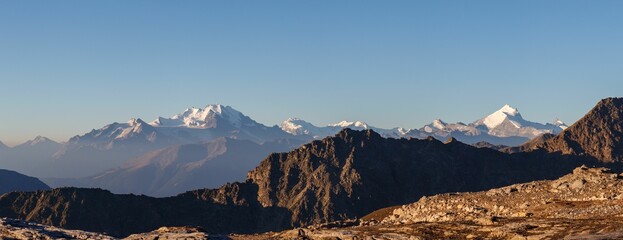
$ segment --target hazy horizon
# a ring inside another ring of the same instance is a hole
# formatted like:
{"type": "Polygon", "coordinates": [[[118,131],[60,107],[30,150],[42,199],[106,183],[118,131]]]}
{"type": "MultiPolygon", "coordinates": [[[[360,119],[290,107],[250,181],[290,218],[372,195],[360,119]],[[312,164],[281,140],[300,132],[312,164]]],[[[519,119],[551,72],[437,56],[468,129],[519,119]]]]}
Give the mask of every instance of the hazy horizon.
{"type": "Polygon", "coordinates": [[[517,108],[527,120],[545,123],[557,118],[569,124],[577,120],[602,98],[620,96],[622,91],[623,32],[618,31],[623,21],[620,11],[623,1],[532,1],[510,2],[489,1],[467,2],[438,1],[430,2],[386,2],[326,1],[304,2],[277,1],[265,2],[167,2],[163,1],[101,2],[66,1],[60,2],[5,1],[0,3],[0,53],[0,106],[1,110],[0,141],[13,146],[40,135],[61,141],[113,122],[124,122],[133,117],[152,122],[157,116],[169,117],[193,106],[198,107],[217,103],[231,106],[261,123],[271,126],[291,117],[298,117],[319,126],[344,120],[360,120],[377,127],[419,128],[437,118],[450,122],[477,120],[507,104],[517,108]]]}

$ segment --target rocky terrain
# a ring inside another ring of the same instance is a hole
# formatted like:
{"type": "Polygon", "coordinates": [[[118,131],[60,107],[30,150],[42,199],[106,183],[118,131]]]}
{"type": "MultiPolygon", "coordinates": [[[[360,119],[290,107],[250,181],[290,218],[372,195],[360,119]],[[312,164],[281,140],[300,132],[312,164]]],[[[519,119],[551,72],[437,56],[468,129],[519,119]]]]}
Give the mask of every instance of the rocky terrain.
{"type": "Polygon", "coordinates": [[[507,152],[514,152],[544,150],[550,152],[558,152],[563,154],[581,156],[598,160],[604,162],[623,162],[623,98],[608,98],[600,101],[592,110],[571,126],[557,135],[546,134],[540,137],[534,139],[518,147],[507,149],[507,152]]]}
{"type": "Polygon", "coordinates": [[[451,139],[445,143],[432,138],[422,140],[383,138],[372,130],[358,131],[346,129],[335,136],[312,142],[290,152],[272,154],[251,171],[244,182],[227,184],[219,188],[196,190],[168,198],[155,198],[133,195],[116,195],[104,190],[94,189],[62,188],[49,191],[8,193],[0,197],[0,216],[15,218],[62,227],[108,233],[117,237],[124,237],[130,234],[150,231],[162,226],[202,226],[212,233],[245,233],[273,231],[352,218],[361,217],[380,208],[413,202],[424,196],[447,192],[468,191],[479,191],[521,182],[543,179],[553,179],[563,175],[582,163],[573,160],[538,152],[512,155],[486,148],[476,148],[451,139]]]}
{"type": "MultiPolygon", "coordinates": [[[[596,143],[592,145],[578,144],[573,152],[550,151],[541,147],[513,153],[507,153],[487,148],[479,148],[462,143],[453,138],[443,142],[430,137],[426,139],[402,139],[384,138],[373,130],[359,131],[344,129],[334,136],[311,142],[289,152],[271,154],[249,173],[245,181],[226,184],[219,188],[194,190],[174,197],[159,198],[131,195],[116,195],[104,190],[94,189],[64,188],[47,191],[6,193],[0,197],[0,216],[20,219],[62,227],[109,233],[113,236],[124,237],[131,234],[152,231],[163,226],[200,226],[210,233],[258,233],[360,218],[379,209],[415,202],[422,197],[444,193],[481,191],[519,183],[559,178],[582,164],[593,167],[607,166],[620,172],[622,164],[617,161],[602,161],[596,158],[598,151],[589,147],[604,146],[596,143]]],[[[592,120],[578,122],[547,142],[562,135],[576,137],[565,143],[589,142],[595,135],[582,132],[583,128],[605,133],[600,138],[605,142],[614,144],[612,150],[607,152],[614,160],[621,159],[619,143],[621,123],[617,120],[623,115],[623,101],[616,99],[604,99],[585,117],[592,120]]],[[[503,212],[508,206],[499,204],[497,211],[503,212]]],[[[510,217],[504,215],[494,217],[510,217]]]]}
{"type": "MultiPolygon", "coordinates": [[[[72,230],[18,220],[7,218],[0,218],[0,239],[21,239],[25,240],[38,239],[42,240],[63,239],[115,240],[118,238],[99,233],[89,232],[78,230],[72,230]]],[[[197,227],[162,227],[152,231],[144,233],[134,234],[125,238],[127,240],[154,240],[158,239],[163,240],[169,239],[200,240],[206,239],[223,240],[242,237],[233,235],[231,237],[226,235],[213,235],[206,233],[204,229],[197,227]]],[[[245,236],[253,237],[253,235],[247,235],[245,236]]]]}
{"type": "Polygon", "coordinates": [[[4,218],[0,218],[0,239],[22,239],[26,240],[35,239],[47,240],[56,239],[78,239],[109,240],[115,239],[115,238],[102,234],[76,230],[70,230],[38,224],[12,219],[4,218]]]}
{"type": "Polygon", "coordinates": [[[481,192],[467,193],[450,193],[424,197],[414,203],[378,211],[355,221],[346,221],[286,231],[269,236],[274,238],[293,239],[436,239],[442,238],[449,239],[623,239],[623,174],[617,174],[605,168],[588,168],[583,166],[575,169],[572,173],[555,180],[539,181],[513,185],[481,192]]]}
{"type": "MultiPolygon", "coordinates": [[[[605,168],[590,168],[584,166],[573,169],[573,172],[555,180],[545,180],[507,186],[486,191],[465,193],[448,193],[425,197],[414,203],[381,209],[359,219],[345,220],[313,225],[280,232],[248,235],[228,234],[209,234],[207,229],[196,227],[161,227],[155,230],[143,233],[133,234],[125,238],[134,240],[143,239],[389,239],[618,239],[623,238],[623,174],[615,173],[605,168]]],[[[113,237],[96,233],[64,229],[3,218],[0,222],[0,236],[5,238],[26,239],[54,239],[58,238],[79,239],[114,239],[113,237]]]]}

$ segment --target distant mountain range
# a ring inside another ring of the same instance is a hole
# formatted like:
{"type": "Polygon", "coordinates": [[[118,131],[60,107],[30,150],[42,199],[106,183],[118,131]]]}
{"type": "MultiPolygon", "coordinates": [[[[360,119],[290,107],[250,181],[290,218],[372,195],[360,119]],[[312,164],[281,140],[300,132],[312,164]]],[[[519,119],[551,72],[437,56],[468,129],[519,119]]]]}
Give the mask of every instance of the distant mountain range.
{"type": "Polygon", "coordinates": [[[320,127],[314,125],[301,119],[293,118],[288,119],[281,124],[281,129],[293,135],[306,135],[316,139],[322,138],[333,135],[342,129],[347,128],[358,130],[364,130],[371,129],[385,137],[398,138],[408,138],[412,137],[421,139],[431,136],[441,140],[453,137],[463,142],[471,144],[483,141],[498,145],[516,146],[545,133],[556,134],[565,129],[568,126],[560,120],[556,120],[552,123],[543,124],[524,120],[518,110],[508,105],[504,105],[501,109],[481,119],[469,124],[465,124],[461,122],[455,123],[447,123],[438,119],[418,129],[411,129],[399,128],[385,129],[373,127],[362,121],[354,121],[352,122],[344,121],[326,126],[320,127]]]}
{"type": "Polygon", "coordinates": [[[6,169],[14,170],[28,175],[40,177],[45,175],[40,174],[49,171],[44,167],[51,163],[51,156],[61,149],[63,145],[48,138],[40,136],[37,137],[26,142],[13,147],[0,146],[0,167],[6,169]]]}
{"type": "Polygon", "coordinates": [[[8,192],[19,191],[24,192],[42,190],[48,190],[51,188],[36,178],[27,176],[14,171],[0,169],[0,195],[8,192]]]}
{"type": "MultiPolygon", "coordinates": [[[[623,98],[610,98],[601,101],[579,121],[556,135],[541,139],[535,144],[530,143],[500,151],[468,145],[451,138],[443,142],[429,136],[425,139],[385,138],[372,130],[358,131],[345,129],[332,136],[310,142],[288,152],[269,154],[256,168],[249,172],[244,182],[227,183],[216,189],[201,189],[166,198],[155,198],[133,195],[116,195],[104,190],[92,189],[64,188],[34,193],[11,193],[0,196],[0,215],[63,227],[105,232],[118,236],[147,231],[163,226],[201,226],[214,233],[234,232],[241,233],[272,231],[306,225],[360,217],[381,208],[414,202],[422,197],[440,193],[483,190],[515,183],[557,178],[584,164],[592,166],[607,166],[616,171],[623,168],[623,154],[621,142],[623,135],[623,98]],[[505,151],[516,151],[511,154],[505,151]]],[[[152,158],[141,162],[167,165],[168,159],[156,160],[152,158]]],[[[483,121],[483,125],[495,128],[503,124],[505,120],[495,122],[483,121]]],[[[505,117],[512,126],[527,124],[515,118],[505,117]]],[[[199,152],[210,146],[195,146],[199,152]]],[[[172,148],[166,154],[180,152],[172,148]]]]}
{"type": "Polygon", "coordinates": [[[132,193],[156,196],[168,196],[200,187],[215,187],[229,182],[242,180],[247,172],[269,153],[286,151],[313,140],[335,135],[343,129],[372,130],[387,138],[413,138],[424,139],[430,136],[442,140],[452,137],[466,143],[487,142],[496,145],[516,146],[544,133],[557,134],[567,126],[563,123],[542,124],[524,120],[518,110],[507,105],[486,117],[469,124],[444,122],[438,119],[418,129],[395,128],[391,129],[376,128],[361,121],[343,121],[323,127],[318,127],[301,119],[291,118],[276,126],[269,127],[258,122],[229,106],[209,105],[204,108],[190,108],[169,118],[160,117],[148,123],[140,119],[131,119],[125,123],[115,122],[81,135],[75,136],[64,143],[58,143],[44,137],[39,137],[12,148],[0,146],[0,166],[41,178],[53,187],[68,186],[99,187],[108,189],[116,193],[132,193]],[[250,151],[242,150],[242,144],[250,151]]]}
{"type": "Polygon", "coordinates": [[[152,151],[128,161],[121,166],[89,177],[74,179],[47,179],[54,186],[66,186],[95,187],[107,189],[115,193],[124,193],[145,194],[151,196],[172,196],[183,192],[201,188],[215,188],[229,182],[243,181],[248,171],[252,169],[266,156],[273,152],[280,152],[289,151],[292,145],[299,145],[303,142],[293,143],[289,141],[266,142],[261,144],[247,140],[241,140],[221,137],[215,140],[200,143],[175,145],[152,151]]]}

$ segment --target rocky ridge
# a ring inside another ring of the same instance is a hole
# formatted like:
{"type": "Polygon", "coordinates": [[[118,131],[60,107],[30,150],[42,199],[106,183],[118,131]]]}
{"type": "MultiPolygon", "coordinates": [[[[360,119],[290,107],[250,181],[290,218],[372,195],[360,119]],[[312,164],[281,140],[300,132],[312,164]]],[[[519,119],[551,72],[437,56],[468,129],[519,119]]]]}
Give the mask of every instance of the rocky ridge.
{"type": "Polygon", "coordinates": [[[393,214],[384,219],[383,223],[394,224],[423,222],[468,221],[483,222],[492,222],[497,217],[522,217],[578,219],[616,217],[623,217],[623,207],[621,203],[623,199],[623,175],[615,173],[605,168],[588,168],[583,166],[575,169],[572,173],[552,181],[538,181],[521,184],[517,184],[482,192],[457,194],[453,193],[442,194],[431,197],[424,197],[415,203],[403,206],[394,210],[393,214]]]}
{"type": "Polygon", "coordinates": [[[47,190],[51,188],[38,179],[34,177],[27,176],[17,172],[3,169],[0,169],[0,194],[15,191],[26,191],[47,190]]]}
{"type": "Polygon", "coordinates": [[[417,202],[385,210],[380,210],[363,218],[348,222],[344,221],[330,225],[320,225],[281,232],[269,237],[278,239],[440,239],[619,239],[623,236],[623,174],[617,174],[605,168],[588,168],[583,166],[574,169],[572,173],[555,180],[538,181],[513,185],[481,192],[441,194],[429,197],[423,197],[417,202]]]}
{"type": "MultiPolygon", "coordinates": [[[[443,193],[480,191],[530,181],[559,178],[582,164],[590,166],[608,166],[619,171],[621,163],[597,160],[598,154],[588,155],[580,153],[606,153],[614,159],[623,158],[618,140],[622,137],[618,116],[623,114],[623,102],[606,98],[596,109],[610,114],[593,115],[589,113],[591,121],[578,122],[550,141],[564,134],[574,136],[581,129],[597,129],[602,132],[606,145],[613,144],[610,151],[602,152],[589,148],[596,145],[578,144],[573,152],[568,153],[541,148],[510,154],[486,148],[477,148],[460,142],[452,137],[443,143],[431,137],[422,140],[384,138],[373,130],[357,131],[346,129],[331,137],[309,143],[289,152],[271,154],[252,171],[244,182],[227,184],[217,189],[200,189],[169,198],[153,198],[131,195],[116,195],[98,189],[59,189],[26,193],[10,193],[0,196],[0,215],[59,226],[112,233],[117,236],[149,231],[162,226],[177,226],[192,225],[205,227],[210,233],[246,233],[283,230],[288,228],[327,223],[361,217],[378,209],[415,202],[421,197],[443,193]]],[[[496,210],[483,211],[501,213],[509,206],[499,205],[496,210]]],[[[587,135],[579,134],[578,142],[583,142],[587,135]]],[[[444,224],[448,222],[439,221],[431,223],[444,224]]],[[[582,184],[590,184],[586,178],[582,184]]],[[[475,207],[476,212],[483,210],[475,207]]],[[[509,193],[518,192],[511,189],[509,193]]]]}
{"type": "Polygon", "coordinates": [[[623,162],[623,120],[623,98],[607,98],[598,102],[597,105],[578,121],[556,136],[547,134],[532,140],[516,148],[512,148],[505,150],[508,152],[533,151],[541,149],[550,152],[559,152],[563,154],[582,156],[595,159],[604,162],[623,162]]]}
{"type": "Polygon", "coordinates": [[[168,198],[154,198],[132,195],[116,195],[104,190],[94,189],[65,188],[27,193],[19,192],[0,195],[0,216],[15,218],[62,227],[104,232],[121,237],[136,233],[149,231],[162,226],[176,226],[193,225],[205,227],[210,233],[247,233],[271,231],[360,217],[380,208],[413,202],[422,197],[446,192],[469,191],[479,191],[521,182],[543,179],[552,179],[563,175],[582,163],[539,152],[512,155],[485,148],[476,148],[453,139],[442,142],[431,137],[423,140],[383,138],[372,130],[360,131],[345,129],[335,136],[312,142],[290,152],[271,154],[249,173],[246,181],[227,184],[217,189],[199,189],[168,198]]]}

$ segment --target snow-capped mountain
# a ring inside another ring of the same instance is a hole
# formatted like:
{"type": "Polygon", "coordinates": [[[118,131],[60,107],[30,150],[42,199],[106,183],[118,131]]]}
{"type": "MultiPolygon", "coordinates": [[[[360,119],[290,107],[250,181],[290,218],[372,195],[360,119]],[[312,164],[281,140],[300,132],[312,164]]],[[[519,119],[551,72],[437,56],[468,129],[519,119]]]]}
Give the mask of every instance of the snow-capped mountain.
{"type": "Polygon", "coordinates": [[[517,136],[531,139],[545,133],[550,133],[555,134],[565,129],[566,125],[559,120],[557,124],[552,124],[550,123],[544,124],[528,121],[523,118],[517,109],[506,104],[499,110],[473,123],[474,126],[479,127],[485,127],[489,135],[500,137],[508,137],[517,136]]]}
{"type": "Polygon", "coordinates": [[[347,121],[341,121],[341,122],[334,124],[330,124],[329,126],[331,127],[348,128],[360,130],[365,130],[370,129],[370,128],[367,123],[360,121],[351,121],[353,122],[347,121]]]}
{"type": "Polygon", "coordinates": [[[411,129],[399,128],[385,129],[374,127],[362,121],[344,121],[334,124],[330,124],[324,127],[318,127],[306,121],[296,118],[291,118],[281,123],[281,129],[284,131],[294,135],[307,135],[317,139],[332,135],[344,128],[349,128],[358,130],[371,129],[385,137],[400,138],[424,138],[431,136],[443,140],[453,137],[466,143],[473,143],[485,141],[495,144],[500,144],[513,146],[518,145],[528,140],[545,133],[551,133],[555,134],[565,129],[567,125],[561,121],[556,119],[554,123],[542,124],[525,120],[521,115],[517,109],[512,107],[507,104],[497,111],[481,119],[469,124],[460,122],[454,123],[446,123],[440,119],[436,119],[430,123],[418,129],[411,129]]]}
{"type": "Polygon", "coordinates": [[[554,125],[559,127],[563,130],[565,130],[567,127],[568,129],[568,125],[561,121],[561,120],[557,118],[556,117],[552,123],[554,125]]]}
{"type": "Polygon", "coordinates": [[[282,130],[292,135],[299,136],[303,135],[304,136],[310,136],[315,139],[321,138],[327,136],[334,134],[335,130],[335,127],[325,126],[327,127],[318,127],[310,123],[298,118],[289,118],[282,122],[280,126],[282,130]]]}
{"type": "Polygon", "coordinates": [[[289,118],[281,123],[280,127],[283,131],[296,136],[308,136],[314,139],[318,139],[333,135],[345,128],[349,128],[355,130],[365,130],[370,129],[375,131],[386,137],[402,137],[406,135],[408,130],[402,128],[386,129],[379,128],[370,126],[366,123],[362,121],[343,121],[325,126],[321,127],[316,126],[299,118],[289,118]]]}
{"type": "Polygon", "coordinates": [[[425,132],[430,133],[444,129],[448,124],[444,122],[440,119],[436,119],[431,123],[429,124],[424,126],[421,130],[422,130],[425,132]]]}
{"type": "Polygon", "coordinates": [[[520,144],[543,133],[558,133],[567,126],[557,119],[554,123],[542,124],[525,120],[517,109],[507,105],[487,116],[470,124],[445,122],[437,118],[429,124],[417,129],[396,128],[388,129],[374,127],[362,121],[343,121],[319,127],[298,118],[287,119],[278,126],[269,127],[258,122],[229,106],[217,105],[209,105],[203,108],[190,108],[170,117],[159,117],[148,123],[138,118],[134,118],[124,123],[115,122],[81,135],[73,137],[62,145],[44,137],[38,137],[21,145],[3,150],[0,159],[16,166],[15,170],[39,177],[85,177],[100,173],[108,169],[118,167],[129,159],[137,157],[151,151],[174,145],[199,143],[223,137],[231,139],[248,140],[258,144],[282,140],[292,140],[293,145],[307,141],[333,135],[346,127],[357,130],[372,129],[385,137],[398,138],[424,138],[431,136],[443,140],[452,137],[466,143],[487,142],[512,146],[520,144]],[[21,161],[15,159],[31,159],[21,161]]]}
{"type": "MultiPolygon", "coordinates": [[[[65,144],[61,150],[54,154],[55,166],[67,165],[57,170],[64,176],[80,177],[95,174],[110,168],[117,167],[129,159],[143,154],[150,151],[173,145],[195,143],[217,139],[221,137],[253,141],[259,144],[269,141],[274,141],[284,139],[305,139],[309,136],[296,136],[286,133],[276,126],[268,127],[255,121],[247,116],[229,106],[217,105],[209,105],[204,108],[190,108],[169,118],[160,117],[149,123],[139,119],[131,119],[126,123],[113,123],[85,134],[73,137],[65,144]],[[84,166],[83,170],[75,166],[84,166]]],[[[44,177],[52,177],[48,175],[44,177]]]]}
{"type": "Polygon", "coordinates": [[[224,120],[229,124],[235,127],[240,127],[244,125],[248,127],[251,127],[259,125],[258,123],[229,106],[217,105],[209,105],[204,108],[194,108],[186,109],[185,111],[170,118],[164,118],[160,117],[150,123],[152,125],[156,126],[179,127],[197,128],[201,129],[212,128],[216,128],[219,122],[217,118],[224,120]]]}
{"type": "Polygon", "coordinates": [[[56,147],[60,146],[60,144],[48,138],[42,136],[38,136],[33,139],[25,142],[14,147],[12,148],[17,149],[22,148],[41,147],[45,147],[43,146],[50,147],[56,147]]]}

